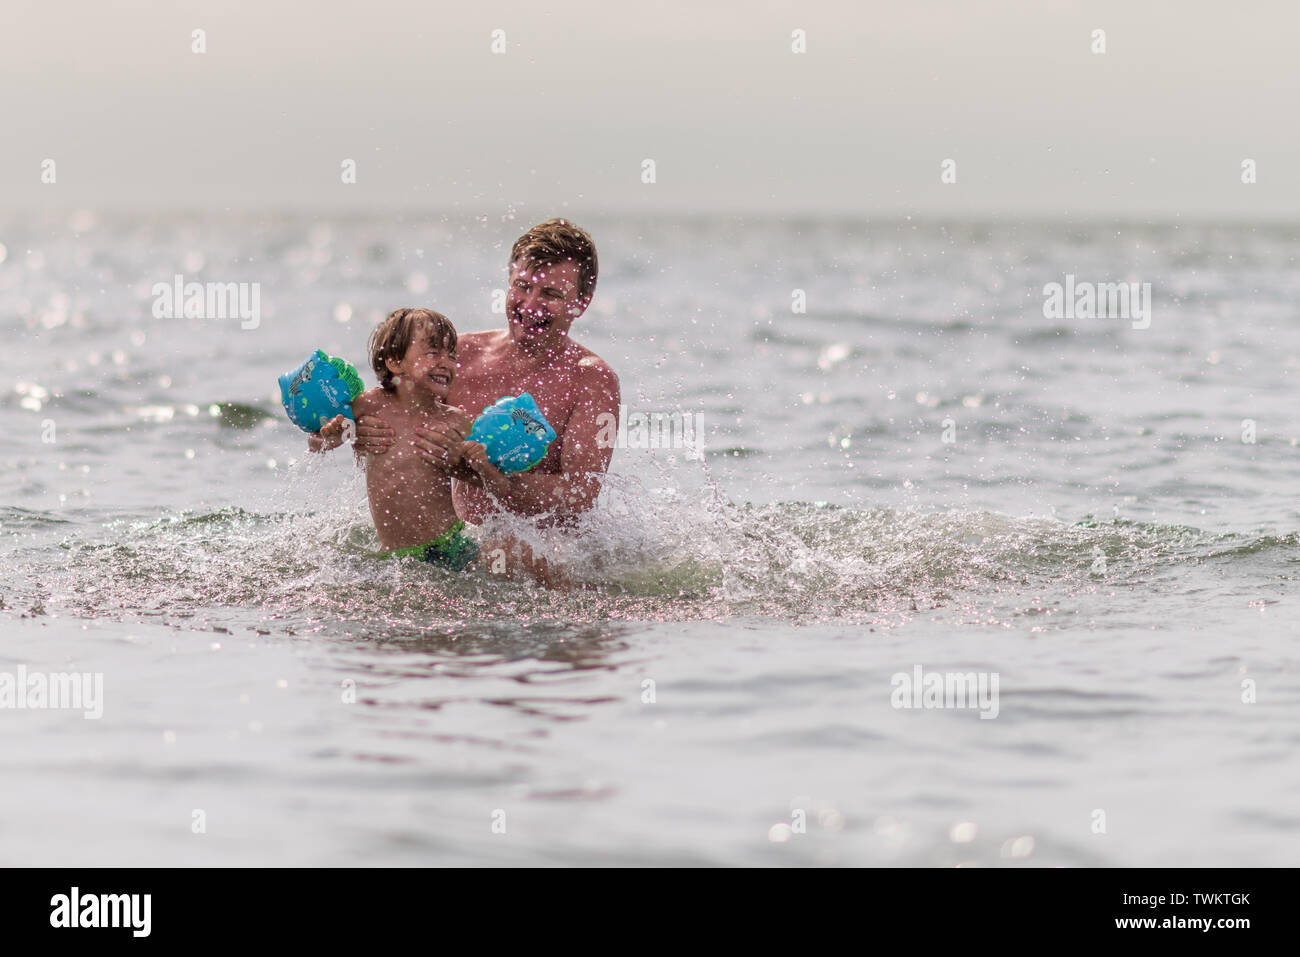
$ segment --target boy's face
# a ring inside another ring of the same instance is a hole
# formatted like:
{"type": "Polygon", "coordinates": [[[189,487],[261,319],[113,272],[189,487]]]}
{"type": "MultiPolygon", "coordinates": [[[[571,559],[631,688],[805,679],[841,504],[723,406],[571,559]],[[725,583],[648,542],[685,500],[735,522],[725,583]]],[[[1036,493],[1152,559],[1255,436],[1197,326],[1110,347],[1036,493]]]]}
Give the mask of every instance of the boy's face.
{"type": "Polygon", "coordinates": [[[426,333],[414,338],[401,362],[387,360],[388,368],[400,379],[399,388],[406,384],[418,392],[432,396],[440,401],[446,402],[455,373],[456,361],[454,352],[430,342],[426,333]]]}
{"type": "Polygon", "coordinates": [[[589,301],[578,296],[579,266],[570,259],[560,263],[536,264],[520,259],[512,266],[506,304],[510,335],[515,344],[531,349],[562,347],[573,321],[583,313],[589,301]]]}

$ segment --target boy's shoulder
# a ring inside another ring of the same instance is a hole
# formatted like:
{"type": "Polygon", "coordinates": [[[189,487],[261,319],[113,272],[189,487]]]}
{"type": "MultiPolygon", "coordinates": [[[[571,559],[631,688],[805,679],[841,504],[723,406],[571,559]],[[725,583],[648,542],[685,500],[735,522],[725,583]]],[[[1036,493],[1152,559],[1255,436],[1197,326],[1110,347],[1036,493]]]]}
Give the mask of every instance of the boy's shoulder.
{"type": "Polygon", "coordinates": [[[473,417],[462,407],[444,404],[434,412],[428,414],[428,420],[434,422],[450,422],[466,428],[472,423],[473,417]]]}
{"type": "Polygon", "coordinates": [[[395,394],[387,391],[380,386],[366,391],[353,400],[352,407],[354,419],[363,415],[388,414],[386,421],[390,427],[413,427],[448,420],[460,423],[471,419],[467,412],[460,407],[443,404],[439,408],[412,415],[409,409],[403,413],[403,404],[395,394]]]}
{"type": "Polygon", "coordinates": [[[352,401],[352,409],[355,416],[375,413],[394,402],[394,397],[381,387],[375,387],[364,392],[352,401]]]}

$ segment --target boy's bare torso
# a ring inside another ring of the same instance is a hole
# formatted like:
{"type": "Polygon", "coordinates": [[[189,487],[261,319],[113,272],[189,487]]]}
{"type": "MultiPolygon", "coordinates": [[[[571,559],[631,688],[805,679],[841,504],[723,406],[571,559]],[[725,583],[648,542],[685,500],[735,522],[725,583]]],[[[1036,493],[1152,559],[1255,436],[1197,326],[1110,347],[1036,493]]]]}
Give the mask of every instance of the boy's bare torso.
{"type": "Polygon", "coordinates": [[[445,468],[433,465],[417,454],[411,442],[415,429],[429,427],[444,422],[459,422],[467,431],[469,417],[460,409],[447,405],[430,411],[404,402],[380,387],[363,392],[353,403],[354,415],[380,415],[395,432],[395,444],[385,455],[365,457],[367,489],[372,516],[382,548],[391,549],[424,544],[438,538],[451,528],[457,518],[452,496],[450,475],[445,468]]]}

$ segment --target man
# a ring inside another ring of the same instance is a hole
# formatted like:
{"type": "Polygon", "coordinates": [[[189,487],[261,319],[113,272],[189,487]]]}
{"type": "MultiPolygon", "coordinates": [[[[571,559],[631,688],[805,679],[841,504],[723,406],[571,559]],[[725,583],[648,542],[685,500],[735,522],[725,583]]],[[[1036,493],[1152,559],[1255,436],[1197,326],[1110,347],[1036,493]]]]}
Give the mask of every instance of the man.
{"type": "MultiPolygon", "coordinates": [[[[617,417],[621,398],[618,377],[602,358],[569,337],[570,327],[589,307],[597,280],[598,262],[594,243],[585,231],[559,218],[536,225],[517,240],[512,248],[504,330],[465,333],[460,336],[456,375],[447,401],[474,416],[503,396],[530,392],[558,435],[544,459],[526,473],[514,473],[494,501],[483,489],[481,479],[459,459],[469,428],[449,422],[436,429],[417,430],[414,446],[430,463],[452,468],[454,504],[459,517],[478,525],[498,507],[523,516],[548,515],[551,523],[566,524],[594,505],[614,450],[597,442],[601,416],[617,417]]],[[[379,417],[362,415],[356,425],[356,452],[380,456],[394,445],[394,431],[379,417]]],[[[340,445],[340,435],[308,439],[313,450],[340,445]]],[[[523,558],[544,575],[526,549],[523,558]]]]}

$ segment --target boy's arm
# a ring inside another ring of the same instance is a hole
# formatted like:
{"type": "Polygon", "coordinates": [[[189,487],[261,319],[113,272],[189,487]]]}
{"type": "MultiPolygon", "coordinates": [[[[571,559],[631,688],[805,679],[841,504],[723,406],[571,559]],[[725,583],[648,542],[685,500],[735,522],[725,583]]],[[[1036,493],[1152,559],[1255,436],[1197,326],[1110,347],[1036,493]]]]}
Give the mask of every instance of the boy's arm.
{"type": "Polygon", "coordinates": [[[534,515],[552,512],[562,515],[575,515],[593,508],[612,457],[614,443],[608,440],[616,423],[621,399],[618,377],[609,366],[599,359],[583,367],[576,382],[577,401],[563,431],[563,451],[560,474],[524,472],[506,476],[506,484],[493,494],[510,510],[523,515],[534,515]]]}
{"type": "Polygon", "coordinates": [[[481,442],[467,441],[462,444],[462,456],[463,466],[478,480],[473,483],[481,486],[492,495],[499,498],[508,493],[510,479],[489,461],[485,447],[481,442]]]}
{"type": "MultiPolygon", "coordinates": [[[[346,441],[350,441],[356,438],[357,430],[356,422],[339,414],[323,426],[319,432],[308,435],[308,448],[310,452],[323,453],[338,447],[346,441]]],[[[377,388],[361,394],[352,403],[353,419],[359,419],[363,416],[377,416],[382,406],[382,389],[377,388]]],[[[358,465],[363,464],[364,450],[354,443],[354,459],[358,465]]]]}
{"type": "Polygon", "coordinates": [[[336,416],[324,425],[318,432],[308,434],[308,451],[315,453],[323,453],[338,447],[347,439],[347,425],[349,420],[341,414],[336,416]]]}

